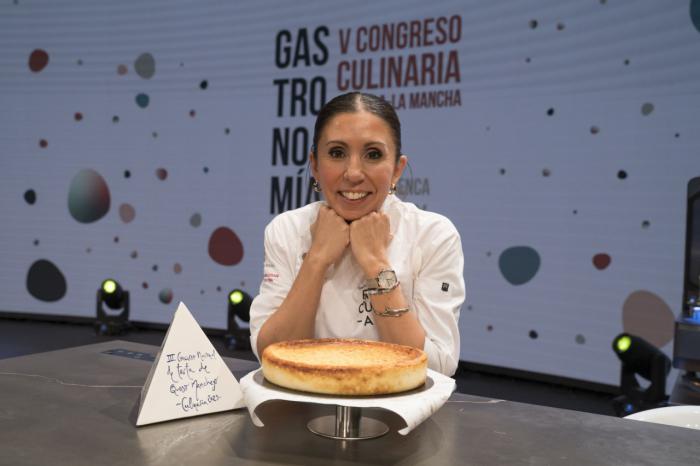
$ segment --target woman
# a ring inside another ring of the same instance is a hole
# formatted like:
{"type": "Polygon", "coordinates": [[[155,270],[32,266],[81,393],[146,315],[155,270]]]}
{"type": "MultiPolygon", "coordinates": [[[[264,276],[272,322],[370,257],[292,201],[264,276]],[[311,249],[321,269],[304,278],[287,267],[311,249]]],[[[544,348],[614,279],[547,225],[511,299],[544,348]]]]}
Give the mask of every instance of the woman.
{"type": "Polygon", "coordinates": [[[323,107],[317,117],[310,160],[315,189],[322,192],[325,200],[277,216],[266,228],[264,276],[260,290],[251,307],[251,344],[258,356],[267,345],[284,340],[333,337],[373,339],[421,348],[427,353],[429,368],[449,375],[455,374],[459,357],[459,331],[457,325],[460,307],[464,300],[463,257],[459,234],[449,220],[437,214],[419,210],[414,204],[402,202],[393,195],[408,159],[401,153],[400,123],[392,106],[381,98],[363,93],[349,93],[334,98],[323,107]]]}

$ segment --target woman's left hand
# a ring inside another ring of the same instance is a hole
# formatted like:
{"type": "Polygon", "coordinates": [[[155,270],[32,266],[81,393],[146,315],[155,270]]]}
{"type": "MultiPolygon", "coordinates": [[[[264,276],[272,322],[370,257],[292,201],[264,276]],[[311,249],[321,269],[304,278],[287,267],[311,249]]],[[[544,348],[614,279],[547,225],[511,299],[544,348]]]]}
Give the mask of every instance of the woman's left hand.
{"type": "Polygon", "coordinates": [[[355,258],[364,271],[367,277],[376,277],[380,270],[390,267],[389,266],[387,251],[391,239],[390,228],[390,222],[388,217],[385,213],[372,212],[354,221],[350,225],[350,244],[352,252],[355,258]]]}

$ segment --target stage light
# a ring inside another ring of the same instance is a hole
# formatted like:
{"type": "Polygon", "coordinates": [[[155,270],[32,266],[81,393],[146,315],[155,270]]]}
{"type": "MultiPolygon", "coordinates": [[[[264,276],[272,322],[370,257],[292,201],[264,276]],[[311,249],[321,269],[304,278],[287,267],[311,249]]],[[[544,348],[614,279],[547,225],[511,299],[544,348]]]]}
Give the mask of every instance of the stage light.
{"type": "Polygon", "coordinates": [[[230,302],[234,305],[240,304],[243,301],[244,297],[243,292],[239,290],[233,290],[230,294],[229,296],[230,302]]]}
{"type": "Polygon", "coordinates": [[[129,292],[123,289],[117,281],[112,279],[107,279],[102,282],[100,287],[97,291],[96,314],[95,328],[98,333],[104,335],[113,335],[121,333],[125,331],[129,328],[129,307],[130,303],[129,292]],[[105,310],[105,305],[110,308],[105,310]]]}
{"type": "Polygon", "coordinates": [[[252,303],[252,297],[242,290],[238,289],[233,289],[228,296],[228,307],[227,332],[225,336],[226,345],[230,349],[248,350],[251,349],[249,327],[239,324],[238,320],[246,323],[250,321],[250,307],[252,303]]]}
{"type": "Polygon", "coordinates": [[[671,364],[670,358],[661,351],[640,337],[623,333],[613,339],[612,348],[622,363],[621,367],[620,386],[622,394],[613,400],[613,405],[618,416],[625,416],[640,411],[666,405],[667,397],[665,392],[666,384],[666,378],[670,370],[671,364]],[[640,376],[650,382],[649,386],[643,390],[636,376],[640,376]]]}
{"type": "Polygon", "coordinates": [[[616,341],[617,352],[620,353],[625,352],[630,347],[631,343],[631,339],[628,335],[624,335],[619,338],[616,341]]]}
{"type": "Polygon", "coordinates": [[[229,294],[229,304],[228,306],[229,316],[232,314],[236,316],[241,320],[245,322],[250,322],[250,307],[252,303],[252,297],[240,289],[234,289],[229,294]]]}

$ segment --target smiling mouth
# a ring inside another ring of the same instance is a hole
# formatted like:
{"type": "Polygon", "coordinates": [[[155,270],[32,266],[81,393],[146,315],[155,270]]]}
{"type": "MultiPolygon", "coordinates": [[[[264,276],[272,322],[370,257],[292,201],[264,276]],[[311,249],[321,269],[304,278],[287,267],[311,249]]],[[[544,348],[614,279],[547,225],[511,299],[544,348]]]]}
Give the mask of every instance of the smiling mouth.
{"type": "Polygon", "coordinates": [[[364,198],[370,194],[367,192],[342,192],[341,190],[340,195],[343,197],[349,200],[358,200],[364,198]]]}

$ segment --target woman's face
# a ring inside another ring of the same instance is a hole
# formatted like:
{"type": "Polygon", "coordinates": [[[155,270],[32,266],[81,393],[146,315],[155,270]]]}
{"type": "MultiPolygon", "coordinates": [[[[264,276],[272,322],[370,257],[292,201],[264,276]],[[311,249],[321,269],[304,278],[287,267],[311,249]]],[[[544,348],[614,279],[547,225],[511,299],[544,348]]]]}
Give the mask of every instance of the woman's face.
{"type": "Polygon", "coordinates": [[[369,213],[380,209],[392,185],[398,182],[408,159],[402,155],[397,162],[395,155],[396,149],[390,128],[386,122],[372,113],[361,110],[353,113],[340,113],[329,120],[319,137],[316,158],[311,154],[311,165],[313,175],[320,185],[329,207],[346,220],[353,221],[369,213]]]}

